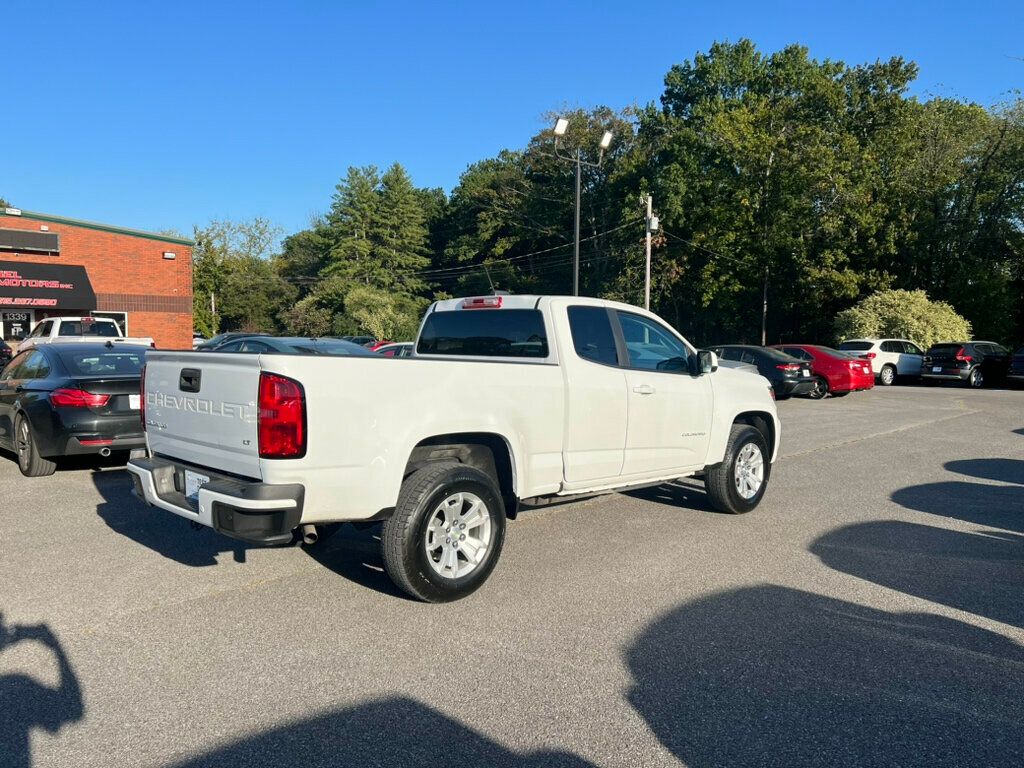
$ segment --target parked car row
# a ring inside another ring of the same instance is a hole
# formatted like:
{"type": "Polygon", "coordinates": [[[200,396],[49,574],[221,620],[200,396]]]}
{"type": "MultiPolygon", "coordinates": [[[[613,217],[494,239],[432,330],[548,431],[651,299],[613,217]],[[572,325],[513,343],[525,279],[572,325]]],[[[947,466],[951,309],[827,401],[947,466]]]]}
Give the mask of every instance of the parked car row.
{"type": "Polygon", "coordinates": [[[780,344],[764,347],[749,345],[723,345],[711,348],[724,360],[750,365],[771,382],[777,398],[784,399],[798,394],[819,400],[827,395],[840,397],[855,391],[870,389],[876,384],[891,386],[902,378],[932,383],[951,380],[976,388],[991,384],[1024,384],[1024,345],[1012,354],[998,343],[981,341],[938,343],[924,351],[914,342],[903,339],[850,339],[841,343],[837,349],[819,345],[797,344],[780,344]]]}
{"type": "Polygon", "coordinates": [[[751,345],[726,345],[710,348],[724,360],[734,360],[756,366],[759,373],[771,383],[777,399],[786,399],[795,395],[802,395],[818,400],[828,395],[840,397],[855,391],[869,389],[874,386],[874,378],[868,361],[828,347],[798,344],[763,347],[751,345]]]}
{"type": "MultiPolygon", "coordinates": [[[[139,375],[149,345],[116,338],[90,339],[75,336],[59,342],[21,348],[16,355],[0,341],[0,446],[16,453],[21,471],[29,476],[52,474],[57,457],[84,454],[108,455],[144,447],[144,438],[140,425],[139,375]]],[[[821,345],[780,344],[767,347],[733,344],[712,347],[723,367],[738,368],[766,377],[777,399],[838,397],[872,388],[876,382],[887,387],[902,378],[932,383],[952,380],[973,387],[1002,382],[1024,385],[1024,346],[1012,354],[996,343],[979,341],[935,344],[925,352],[912,341],[901,339],[849,339],[835,349],[821,345]]],[[[332,338],[284,337],[230,331],[202,342],[196,349],[224,353],[406,358],[414,355],[413,342],[383,342],[367,337],[332,338]]]]}

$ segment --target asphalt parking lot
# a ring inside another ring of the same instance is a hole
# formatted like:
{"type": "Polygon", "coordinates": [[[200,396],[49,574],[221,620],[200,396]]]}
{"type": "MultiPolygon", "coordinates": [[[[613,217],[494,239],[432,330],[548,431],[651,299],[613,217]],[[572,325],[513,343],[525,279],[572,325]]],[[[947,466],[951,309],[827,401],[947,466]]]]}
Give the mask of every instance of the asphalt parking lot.
{"type": "Polygon", "coordinates": [[[1024,393],[904,386],[816,402],[798,399],[779,403],[785,437],[767,498],[756,512],[736,518],[711,512],[698,482],[668,486],[529,511],[510,525],[502,561],[488,585],[467,601],[427,606],[400,597],[381,572],[373,531],[344,530],[319,548],[252,549],[142,505],[129,496],[124,470],[77,465],[48,478],[23,480],[12,460],[1,459],[0,607],[4,623],[0,654],[0,766],[308,765],[312,766],[1020,765],[1024,756],[1024,393]]]}

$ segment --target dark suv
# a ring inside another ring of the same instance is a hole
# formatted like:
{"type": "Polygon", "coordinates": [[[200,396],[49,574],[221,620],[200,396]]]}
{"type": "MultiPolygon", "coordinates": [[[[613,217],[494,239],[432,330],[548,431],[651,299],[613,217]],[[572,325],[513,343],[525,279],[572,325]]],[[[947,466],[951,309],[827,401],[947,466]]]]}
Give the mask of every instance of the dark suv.
{"type": "Polygon", "coordinates": [[[995,342],[973,341],[971,342],[951,342],[932,345],[923,358],[921,373],[923,379],[927,381],[955,381],[964,382],[974,389],[1005,380],[1010,364],[1010,352],[995,342]]]}

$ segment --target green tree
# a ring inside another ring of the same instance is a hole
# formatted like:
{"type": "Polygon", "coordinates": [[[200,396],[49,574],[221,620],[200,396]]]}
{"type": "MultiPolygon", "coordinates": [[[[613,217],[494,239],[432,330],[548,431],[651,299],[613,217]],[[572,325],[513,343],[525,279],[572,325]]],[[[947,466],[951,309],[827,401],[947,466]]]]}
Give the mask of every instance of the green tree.
{"type": "Polygon", "coordinates": [[[339,276],[353,283],[376,284],[384,279],[382,266],[379,259],[373,257],[375,245],[375,236],[379,218],[380,197],[379,193],[380,177],[374,165],[363,168],[350,167],[345,178],[337,184],[330,211],[327,216],[326,234],[330,242],[329,261],[325,271],[329,274],[339,276]]]}
{"type": "Polygon", "coordinates": [[[281,310],[293,302],[296,290],[276,273],[269,259],[270,250],[280,234],[266,219],[257,218],[249,221],[212,221],[204,227],[194,227],[193,275],[194,325],[197,331],[209,336],[225,330],[274,331],[279,327],[277,317],[281,310]]]}
{"type": "Polygon", "coordinates": [[[377,218],[374,234],[375,256],[382,268],[381,277],[377,282],[378,286],[411,295],[423,291],[427,284],[418,274],[430,265],[428,246],[427,214],[424,205],[424,196],[414,187],[410,178],[402,166],[395,162],[382,176],[377,218]]]}
{"type": "Polygon", "coordinates": [[[408,340],[415,337],[424,310],[428,302],[424,300],[387,292],[369,287],[362,286],[353,289],[346,297],[345,302],[349,316],[355,320],[359,329],[379,339],[396,340],[408,340]]]}
{"type": "Polygon", "coordinates": [[[835,319],[835,333],[839,342],[849,338],[862,337],[872,338],[889,337],[910,339],[926,348],[937,342],[946,341],[968,340],[972,338],[971,323],[961,316],[948,303],[930,300],[924,291],[886,290],[874,294],[838,314],[835,319]]]}

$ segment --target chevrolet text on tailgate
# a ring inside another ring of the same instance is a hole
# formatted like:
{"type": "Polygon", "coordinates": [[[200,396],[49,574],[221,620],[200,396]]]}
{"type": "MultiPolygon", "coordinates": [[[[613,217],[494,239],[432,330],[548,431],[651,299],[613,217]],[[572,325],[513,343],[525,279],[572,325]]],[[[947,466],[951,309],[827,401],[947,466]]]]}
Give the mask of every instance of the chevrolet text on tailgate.
{"type": "Polygon", "coordinates": [[[148,503],[237,538],[260,544],[289,544],[300,527],[311,541],[318,526],[349,521],[383,521],[382,554],[387,574],[407,593],[425,601],[449,601],[471,593],[489,577],[500,556],[507,522],[524,500],[590,494],[702,474],[713,507],[733,514],[753,510],[765,495],[781,432],[769,384],[758,375],[718,367],[714,353],[697,350],[653,313],[623,304],[583,297],[488,296],[435,302],[425,315],[412,358],[149,352],[143,380],[148,456],[128,463],[136,494],[148,503]]]}

